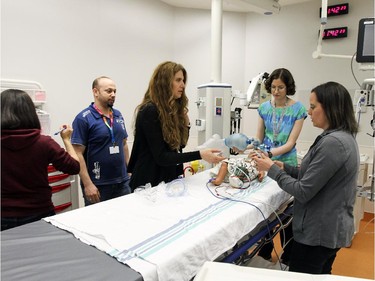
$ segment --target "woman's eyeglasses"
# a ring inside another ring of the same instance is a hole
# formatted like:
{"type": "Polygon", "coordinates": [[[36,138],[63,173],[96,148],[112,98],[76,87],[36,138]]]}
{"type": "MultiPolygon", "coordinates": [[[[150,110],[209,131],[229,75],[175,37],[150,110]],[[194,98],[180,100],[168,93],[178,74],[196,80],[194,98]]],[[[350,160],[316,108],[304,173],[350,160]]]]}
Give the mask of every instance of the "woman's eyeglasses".
{"type": "Polygon", "coordinates": [[[282,91],[286,89],[286,87],[284,86],[271,86],[271,90],[274,91],[279,90],[277,91],[282,91]]]}

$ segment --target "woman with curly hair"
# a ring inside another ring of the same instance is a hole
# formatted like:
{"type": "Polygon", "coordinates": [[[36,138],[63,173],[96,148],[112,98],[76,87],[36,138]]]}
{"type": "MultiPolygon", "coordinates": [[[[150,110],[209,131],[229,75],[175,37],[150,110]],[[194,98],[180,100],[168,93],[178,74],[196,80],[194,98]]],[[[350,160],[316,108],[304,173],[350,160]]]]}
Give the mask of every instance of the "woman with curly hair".
{"type": "Polygon", "coordinates": [[[161,181],[169,182],[177,178],[183,173],[183,163],[199,159],[203,159],[210,163],[217,163],[225,158],[217,155],[220,150],[210,149],[182,153],[182,149],[186,146],[188,139],[190,126],[187,111],[188,99],[185,92],[185,86],[187,79],[187,72],[183,66],[174,62],[168,61],[158,65],[152,76],[142,102],[135,110],[136,120],[135,118],[134,142],[128,168],[128,172],[132,173],[130,184],[132,191],[139,186],[149,183],[153,186],[158,185],[161,181]]]}

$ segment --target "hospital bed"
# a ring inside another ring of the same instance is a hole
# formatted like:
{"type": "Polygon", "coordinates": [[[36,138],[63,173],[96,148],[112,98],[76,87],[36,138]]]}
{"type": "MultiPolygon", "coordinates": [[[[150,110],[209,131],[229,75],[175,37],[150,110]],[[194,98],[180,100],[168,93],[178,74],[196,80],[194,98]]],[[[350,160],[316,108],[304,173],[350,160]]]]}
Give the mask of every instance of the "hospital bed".
{"type": "Polygon", "coordinates": [[[125,265],[120,263],[115,259],[96,249],[78,240],[70,233],[60,229],[42,220],[1,232],[1,280],[6,281],[18,281],[65,280],[69,281],[76,280],[84,281],[103,280],[118,280],[121,275],[121,280],[134,281],[142,281],[143,279],[141,275],[125,265]]]}
{"type": "Polygon", "coordinates": [[[143,280],[147,281],[184,280],[191,280],[206,261],[212,261],[221,258],[226,262],[233,262],[259,240],[257,233],[267,233],[281,218],[275,217],[274,212],[289,201],[291,196],[281,190],[274,181],[266,177],[262,183],[253,183],[248,189],[238,190],[223,186],[216,189],[208,183],[210,176],[209,171],[205,171],[177,181],[172,184],[163,184],[128,195],[47,218],[43,221],[2,232],[2,272],[7,280],[31,280],[27,274],[32,272],[37,276],[43,276],[34,280],[45,280],[59,276],[58,280],[85,280],[120,280],[143,280]],[[16,274],[21,278],[23,274],[29,278],[11,279],[16,274]]]}

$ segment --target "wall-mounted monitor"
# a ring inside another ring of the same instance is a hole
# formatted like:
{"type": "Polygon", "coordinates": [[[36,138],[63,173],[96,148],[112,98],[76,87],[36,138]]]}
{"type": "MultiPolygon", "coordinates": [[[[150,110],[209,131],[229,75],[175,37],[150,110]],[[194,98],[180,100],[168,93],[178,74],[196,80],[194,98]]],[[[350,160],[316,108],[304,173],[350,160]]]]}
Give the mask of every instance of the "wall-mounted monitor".
{"type": "Polygon", "coordinates": [[[374,18],[364,18],[359,21],[358,37],[357,46],[356,61],[359,63],[373,63],[374,61],[375,56],[374,49],[374,18]]]}

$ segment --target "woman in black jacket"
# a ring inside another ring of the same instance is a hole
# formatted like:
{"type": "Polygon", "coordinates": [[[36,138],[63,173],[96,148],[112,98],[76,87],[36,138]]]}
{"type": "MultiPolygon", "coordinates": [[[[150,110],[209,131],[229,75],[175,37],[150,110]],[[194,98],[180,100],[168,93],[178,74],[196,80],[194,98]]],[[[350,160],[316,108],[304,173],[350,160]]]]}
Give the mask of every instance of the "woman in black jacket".
{"type": "Polygon", "coordinates": [[[151,78],[149,85],[142,102],[136,109],[135,134],[133,147],[128,167],[128,171],[132,173],[130,184],[132,190],[140,186],[150,183],[153,187],[163,181],[167,183],[177,178],[182,174],[182,164],[188,162],[199,159],[203,159],[210,163],[217,163],[225,158],[217,155],[220,150],[210,149],[182,153],[182,148],[186,146],[188,139],[190,126],[187,115],[188,109],[187,110],[188,99],[185,93],[185,86],[187,78],[187,74],[185,68],[181,65],[174,62],[167,61],[158,65],[151,78]]]}

